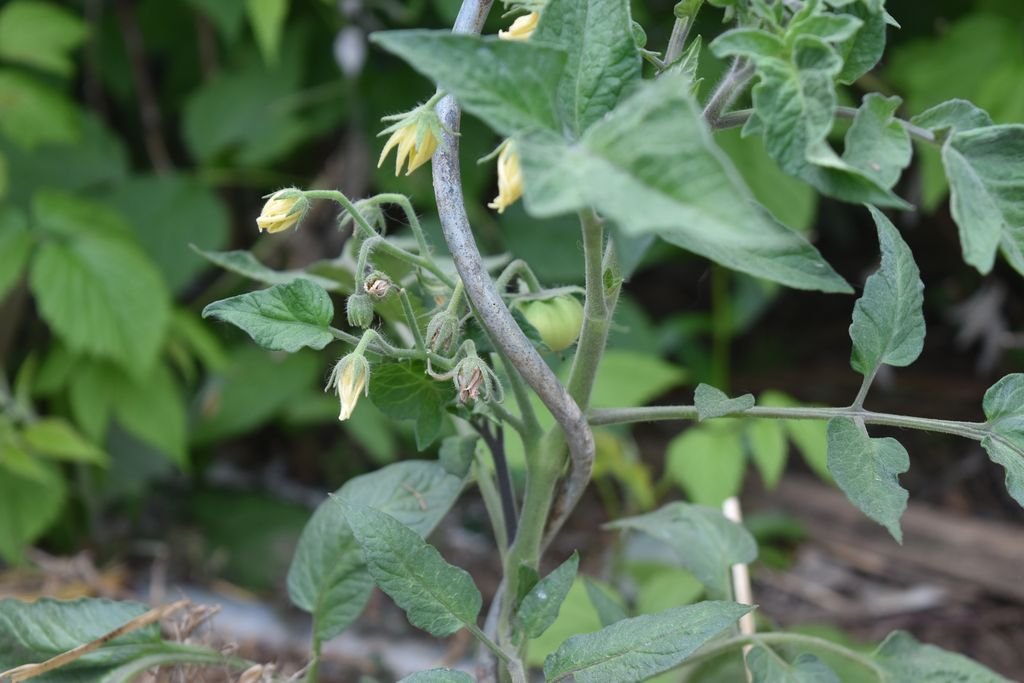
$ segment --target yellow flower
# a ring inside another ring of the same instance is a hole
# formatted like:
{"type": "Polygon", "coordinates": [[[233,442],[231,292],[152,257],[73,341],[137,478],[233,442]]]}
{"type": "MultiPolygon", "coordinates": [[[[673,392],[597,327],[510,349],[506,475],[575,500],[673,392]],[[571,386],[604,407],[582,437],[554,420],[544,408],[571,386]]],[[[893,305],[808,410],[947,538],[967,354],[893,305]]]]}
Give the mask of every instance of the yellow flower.
{"type": "Polygon", "coordinates": [[[309,201],[301,191],[295,188],[287,188],[278,191],[269,196],[257,220],[258,230],[276,233],[289,229],[299,223],[309,208],[309,201]]]}
{"type": "Polygon", "coordinates": [[[438,145],[438,140],[433,123],[429,118],[430,114],[422,115],[415,112],[401,120],[399,124],[382,132],[393,131],[383,149],[378,162],[378,168],[382,165],[389,152],[397,146],[395,176],[400,175],[403,165],[408,161],[406,176],[431,159],[438,145]]]}
{"type": "Polygon", "coordinates": [[[522,177],[518,154],[510,140],[505,142],[499,153],[497,161],[498,177],[498,196],[487,206],[501,213],[521,197],[523,192],[522,177]]]}
{"type": "Polygon", "coordinates": [[[361,394],[368,395],[368,382],[370,375],[369,365],[364,356],[357,352],[343,357],[335,366],[328,381],[327,390],[333,385],[338,395],[340,403],[339,422],[350,418],[357,404],[361,394]]]}
{"type": "Polygon", "coordinates": [[[541,14],[537,11],[533,11],[525,15],[519,17],[515,20],[507,31],[499,31],[498,35],[499,39],[520,41],[524,41],[528,40],[536,28],[541,14]]]}

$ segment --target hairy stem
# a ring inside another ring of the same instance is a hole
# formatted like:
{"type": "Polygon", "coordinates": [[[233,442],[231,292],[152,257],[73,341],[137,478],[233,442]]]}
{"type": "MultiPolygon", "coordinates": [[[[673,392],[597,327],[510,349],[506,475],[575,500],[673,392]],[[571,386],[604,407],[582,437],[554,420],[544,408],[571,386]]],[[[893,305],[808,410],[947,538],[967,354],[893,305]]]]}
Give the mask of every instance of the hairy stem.
{"type": "Polygon", "coordinates": [[[712,93],[703,111],[703,117],[712,129],[718,128],[718,122],[721,117],[748,85],[755,72],[753,65],[737,58],[712,93]]]}
{"type": "MultiPolygon", "coordinates": [[[[723,114],[714,120],[706,119],[711,127],[715,130],[722,130],[743,126],[755,113],[754,109],[742,109],[723,114]]],[[[913,137],[920,141],[935,145],[940,144],[935,134],[904,119],[896,118],[895,120],[913,137]]],[[[836,118],[853,119],[859,110],[853,107],[840,106],[835,109],[836,118]]]]}

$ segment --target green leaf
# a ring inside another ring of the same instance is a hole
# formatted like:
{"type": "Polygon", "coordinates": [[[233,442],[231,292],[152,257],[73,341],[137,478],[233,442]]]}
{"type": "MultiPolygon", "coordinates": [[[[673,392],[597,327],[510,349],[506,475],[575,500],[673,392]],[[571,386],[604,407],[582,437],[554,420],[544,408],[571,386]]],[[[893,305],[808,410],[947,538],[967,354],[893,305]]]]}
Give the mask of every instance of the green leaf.
{"type": "Polygon", "coordinates": [[[438,461],[446,471],[455,476],[466,477],[473,463],[480,436],[474,435],[467,435],[465,436],[451,436],[442,440],[438,454],[438,461]]]}
{"type": "Polygon", "coordinates": [[[765,30],[748,28],[738,28],[724,32],[712,41],[708,46],[716,56],[730,55],[741,56],[751,58],[775,58],[782,57],[785,53],[786,46],[778,36],[765,30]]]}
{"type": "Polygon", "coordinates": [[[162,345],[170,315],[169,295],[160,275],[141,251],[125,237],[129,230],[117,216],[95,204],[53,194],[37,195],[34,212],[37,228],[68,239],[51,239],[40,245],[31,263],[29,282],[43,318],[72,350],[114,361],[136,376],[144,375],[152,366],[162,345]]]}
{"type": "Polygon", "coordinates": [[[887,14],[881,6],[872,7],[867,3],[854,2],[847,5],[843,10],[845,14],[853,16],[861,20],[862,24],[853,36],[835,46],[843,61],[843,67],[837,78],[838,82],[846,85],[851,84],[875,67],[883,55],[886,46],[887,14]]]}
{"type": "MultiPolygon", "coordinates": [[[[36,541],[54,522],[63,508],[67,496],[64,478],[55,464],[36,460],[31,478],[7,466],[9,453],[5,453],[0,445],[0,481],[0,556],[8,563],[17,563],[21,561],[24,547],[36,541]]],[[[9,667],[3,666],[3,648],[5,639],[0,639],[0,671],[9,667]]]]}
{"type": "Polygon", "coordinates": [[[410,360],[380,365],[371,371],[369,394],[371,401],[386,415],[397,420],[413,420],[416,432],[417,447],[422,450],[429,446],[439,434],[444,423],[445,406],[455,398],[454,386],[448,381],[438,381],[426,374],[426,367],[422,362],[410,360]]]}
{"type": "Polygon", "coordinates": [[[683,662],[702,645],[727,629],[752,608],[748,606],[725,602],[704,602],[695,605],[673,608],[654,615],[646,615],[623,620],[594,633],[573,636],[545,660],[544,671],[547,682],[556,683],[570,678],[578,683],[603,683],[610,681],[633,683],[674,667],[683,662]]]}
{"type": "Polygon", "coordinates": [[[937,133],[970,130],[994,125],[992,120],[988,113],[971,102],[961,99],[953,99],[941,103],[912,118],[910,123],[937,133]]]}
{"type": "Polygon", "coordinates": [[[187,435],[188,423],[184,401],[177,379],[164,363],[157,363],[145,376],[138,378],[128,375],[110,364],[97,362],[79,363],[70,380],[69,397],[72,412],[77,422],[90,437],[98,442],[103,442],[107,437],[110,420],[114,419],[126,431],[163,454],[184,470],[188,470],[187,435]]]}
{"type": "Polygon", "coordinates": [[[519,627],[527,638],[536,638],[546,631],[557,618],[562,604],[571,588],[577,573],[579,562],[579,555],[575,551],[572,556],[534,586],[520,603],[516,615],[519,627]]]}
{"type": "Polygon", "coordinates": [[[528,212],[538,216],[552,216],[591,206],[616,223],[623,233],[633,237],[651,234],[737,270],[799,288],[849,292],[849,286],[836,274],[804,238],[778,222],[754,205],[737,172],[714,143],[681,75],[668,74],[644,86],[588,130],[578,144],[569,145],[554,135],[532,135],[519,140],[528,212]]]}
{"type": "Polygon", "coordinates": [[[800,654],[791,664],[764,646],[756,646],[746,656],[746,662],[752,676],[753,683],[840,683],[839,679],[833,671],[817,657],[808,653],[800,654]]]}
{"type": "Polygon", "coordinates": [[[818,13],[795,17],[787,27],[786,35],[787,43],[791,46],[799,36],[812,36],[818,38],[827,43],[838,43],[849,40],[853,37],[864,24],[859,18],[846,14],[818,13]]]}
{"type": "Polygon", "coordinates": [[[828,469],[849,500],[870,518],[885,527],[897,542],[902,543],[902,532],[900,526],[900,518],[906,508],[909,493],[899,485],[898,475],[907,471],[910,464],[908,453],[899,442],[891,438],[871,438],[854,418],[834,417],[828,423],[828,469]]]}
{"type": "Polygon", "coordinates": [[[363,551],[363,558],[377,585],[405,611],[411,624],[438,637],[446,637],[466,626],[474,626],[482,604],[482,598],[470,575],[464,570],[447,563],[436,549],[421,539],[419,534],[386,513],[366,506],[347,503],[340,499],[348,525],[363,551]]]}
{"type": "Polygon", "coordinates": [[[725,416],[746,411],[755,405],[754,395],[748,393],[738,397],[730,399],[723,391],[701,382],[696,388],[694,398],[698,416],[698,421],[725,416]]]}
{"type": "Polygon", "coordinates": [[[622,605],[611,598],[606,591],[591,579],[583,576],[582,583],[586,591],[586,595],[597,614],[600,621],[600,627],[605,627],[629,617],[622,605]]]}
{"type": "MultiPolygon", "coordinates": [[[[832,479],[827,466],[827,423],[817,420],[800,420],[790,419],[774,421],[783,426],[786,432],[797,448],[805,461],[814,471],[818,476],[827,481],[832,479]]],[[[758,404],[765,407],[800,407],[804,405],[784,393],[773,391],[768,391],[761,394],[758,399],[758,404]]]]}
{"type": "Polygon", "coordinates": [[[283,29],[289,5],[289,0],[246,0],[246,12],[261,52],[265,60],[271,64],[277,61],[283,29]]]}
{"type": "Polygon", "coordinates": [[[983,409],[988,422],[988,434],[981,442],[992,461],[1003,466],[1006,471],[1005,484],[1008,492],[1020,505],[1024,507],[1024,374],[1016,373],[1004,377],[994,384],[986,393],[983,400],[983,409]]]}
{"type": "Polygon", "coordinates": [[[632,35],[629,3],[625,0],[550,0],[545,5],[531,42],[563,49],[567,57],[557,88],[557,99],[561,122],[577,137],[615,106],[627,88],[640,78],[642,61],[632,35]]]}
{"type": "Polygon", "coordinates": [[[415,673],[402,679],[398,683],[474,683],[475,679],[471,676],[463,672],[451,669],[441,669],[439,668],[415,673]]]}
{"type": "Polygon", "coordinates": [[[908,366],[916,360],[922,351],[926,329],[923,314],[923,286],[918,268],[908,247],[893,224],[877,209],[868,206],[877,227],[882,256],[879,270],[867,279],[862,296],[856,302],[849,331],[853,344],[851,366],[866,377],[872,377],[881,364],[899,367],[908,366]]]}
{"type": "Polygon", "coordinates": [[[179,291],[189,284],[202,269],[204,265],[188,247],[190,242],[204,249],[215,249],[224,247],[229,235],[229,218],[224,206],[216,194],[194,178],[178,174],[164,174],[157,176],[138,176],[118,185],[107,201],[121,211],[133,227],[140,245],[151,258],[172,290],[179,291]]]}
{"type": "MultiPolygon", "coordinates": [[[[603,355],[592,394],[591,403],[594,407],[641,406],[685,382],[687,375],[685,370],[652,354],[616,349],[610,349],[603,355]]],[[[568,371],[568,365],[563,370],[568,371]]]]}
{"type": "Polygon", "coordinates": [[[771,490],[777,485],[785,469],[788,452],[788,447],[783,423],[777,420],[757,419],[752,421],[747,425],[744,433],[747,439],[751,458],[759,471],[766,487],[771,490]]]}
{"type": "Polygon", "coordinates": [[[1011,683],[1008,679],[965,657],[928,644],[920,644],[911,634],[901,631],[895,631],[886,638],[873,655],[876,662],[885,672],[888,680],[898,683],[922,681],[933,681],[937,683],[1011,683]]]}
{"type": "Polygon", "coordinates": [[[688,429],[670,442],[667,451],[666,475],[672,478],[684,491],[690,500],[703,505],[716,506],[739,492],[745,469],[745,456],[740,434],[733,420],[723,420],[688,429]]]}
{"type": "MultiPolygon", "coordinates": [[[[98,679],[98,683],[134,683],[146,672],[161,667],[167,667],[191,665],[218,667],[222,669],[227,665],[237,669],[248,668],[251,663],[244,660],[231,660],[225,655],[215,650],[183,644],[174,643],[163,646],[156,646],[140,651],[136,658],[105,673],[98,679]]],[[[94,675],[91,670],[88,675],[94,675]]]]}
{"type": "Polygon", "coordinates": [[[306,279],[329,291],[337,291],[340,287],[337,281],[322,277],[300,270],[289,270],[279,271],[269,268],[258,261],[251,252],[244,250],[236,250],[224,252],[207,251],[192,245],[193,250],[212,263],[231,272],[267,285],[289,284],[298,279],[306,279]]]}
{"type": "Polygon", "coordinates": [[[744,527],[729,520],[716,509],[682,503],[671,503],[652,513],[618,520],[607,525],[611,528],[640,530],[671,547],[684,567],[706,586],[713,597],[726,597],[730,591],[730,570],[733,564],[748,564],[757,557],[757,543],[744,527]]]}
{"type": "MultiPolygon", "coordinates": [[[[356,620],[371,595],[373,583],[364,563],[357,544],[346,522],[343,509],[334,499],[322,502],[303,531],[288,573],[288,594],[293,603],[314,616],[314,633],[323,641],[335,636],[356,620]]],[[[449,474],[438,463],[422,461],[404,461],[351,479],[334,494],[338,499],[374,507],[392,516],[422,536],[429,534],[454,503],[463,487],[463,479],[449,474]]]]}
{"type": "Polygon", "coordinates": [[[899,97],[884,97],[876,93],[866,95],[846,136],[843,161],[872,178],[882,187],[891,188],[898,180],[903,170],[910,164],[913,154],[912,144],[907,131],[894,115],[902,101],[899,97]]]}
{"type": "Polygon", "coordinates": [[[4,300],[8,292],[20,279],[27,263],[33,244],[33,240],[28,230],[25,218],[17,209],[8,206],[0,208],[0,303],[4,300]]]}
{"type": "Polygon", "coordinates": [[[43,143],[56,143],[73,144],[79,140],[80,134],[76,106],[63,95],[38,81],[20,72],[9,69],[0,69],[0,131],[23,148],[32,149],[43,143]]]}
{"type": "Polygon", "coordinates": [[[25,444],[33,451],[53,459],[66,461],[105,466],[109,463],[109,456],[100,449],[86,440],[67,422],[61,418],[47,417],[29,424],[22,433],[25,444]]]}
{"type": "Polygon", "coordinates": [[[73,13],[52,3],[33,0],[18,0],[9,4],[0,11],[0,59],[18,62],[65,77],[70,76],[74,69],[70,53],[83,42],[87,34],[85,23],[73,13]]]}
{"type": "Polygon", "coordinates": [[[372,34],[371,41],[402,58],[417,70],[454,95],[464,109],[480,118],[502,135],[509,135],[537,129],[560,131],[558,110],[552,94],[557,92],[566,60],[566,53],[559,49],[496,38],[454,34],[448,31],[404,30],[372,34]]]}
{"type": "Polygon", "coordinates": [[[1019,160],[1024,157],[1024,125],[1001,125],[962,131],[952,134],[943,146],[942,157],[951,191],[950,209],[959,229],[964,260],[983,274],[992,270],[997,249],[1001,247],[1006,258],[1017,271],[1024,275],[1024,174],[1019,160]]]}
{"type": "Polygon", "coordinates": [[[305,279],[297,279],[291,283],[240,295],[211,303],[205,307],[202,314],[204,318],[211,317],[233,324],[247,333],[254,341],[265,349],[294,352],[304,347],[320,350],[333,341],[334,337],[330,329],[334,314],[334,309],[329,294],[321,287],[305,279]]]}

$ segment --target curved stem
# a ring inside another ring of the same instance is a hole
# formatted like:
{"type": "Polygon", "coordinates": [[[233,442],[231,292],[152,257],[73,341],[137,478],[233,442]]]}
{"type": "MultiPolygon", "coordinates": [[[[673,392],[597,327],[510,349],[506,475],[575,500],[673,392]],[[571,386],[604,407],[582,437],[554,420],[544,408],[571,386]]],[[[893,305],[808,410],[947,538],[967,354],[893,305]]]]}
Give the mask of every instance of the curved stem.
{"type": "Polygon", "coordinates": [[[413,308],[407,292],[403,287],[399,292],[402,307],[409,326],[413,335],[416,347],[423,356],[427,357],[429,352],[426,347],[422,333],[413,308]]]}
{"type": "MultiPolygon", "coordinates": [[[[752,417],[759,418],[827,420],[836,417],[859,418],[867,424],[908,428],[954,435],[975,440],[996,436],[989,431],[985,423],[954,421],[875,412],[853,407],[755,407],[734,413],[727,417],[752,417]]],[[[591,425],[602,425],[671,420],[691,420],[698,419],[697,407],[691,405],[630,408],[596,409],[590,412],[589,417],[591,425]]]]}
{"type": "Polygon", "coordinates": [[[748,645],[760,645],[768,647],[772,645],[795,645],[812,648],[839,656],[857,664],[870,672],[880,681],[888,680],[885,671],[873,660],[868,656],[828,640],[812,636],[793,633],[762,633],[758,634],[736,636],[701,650],[686,660],[685,664],[689,666],[711,659],[735,649],[748,645]]]}
{"type": "MultiPolygon", "coordinates": [[[[429,353],[425,356],[420,350],[402,348],[394,346],[376,332],[375,337],[367,346],[366,350],[373,353],[405,360],[425,360],[429,358],[431,363],[445,369],[450,369],[454,364],[454,360],[435,353],[429,353]]],[[[329,331],[336,339],[356,346],[360,341],[360,337],[330,326],[329,331]]]]}
{"type": "Polygon", "coordinates": [[[538,292],[542,290],[540,282],[526,261],[519,259],[515,259],[507,265],[495,280],[495,287],[501,293],[505,293],[508,286],[514,278],[518,276],[526,283],[528,290],[532,293],[538,292]]]}
{"type": "Polygon", "coordinates": [[[426,257],[431,252],[421,225],[419,220],[408,197],[404,195],[395,193],[385,193],[374,196],[370,199],[376,203],[392,203],[397,205],[402,209],[410,228],[414,234],[420,254],[426,257]]]}
{"type": "Polygon", "coordinates": [[[732,63],[731,67],[712,93],[703,111],[703,117],[712,129],[717,129],[719,120],[728,108],[743,91],[752,78],[755,72],[753,65],[737,58],[732,63]]]}

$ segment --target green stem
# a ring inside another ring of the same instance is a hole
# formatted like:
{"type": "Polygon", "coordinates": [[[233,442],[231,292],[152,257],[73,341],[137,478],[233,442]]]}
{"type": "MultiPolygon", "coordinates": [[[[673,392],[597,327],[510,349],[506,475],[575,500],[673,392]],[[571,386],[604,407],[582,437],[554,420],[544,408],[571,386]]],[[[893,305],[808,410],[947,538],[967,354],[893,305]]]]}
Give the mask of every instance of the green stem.
{"type": "MultiPolygon", "coordinates": [[[[407,360],[424,360],[429,357],[431,363],[445,370],[452,368],[455,361],[435,353],[429,353],[425,356],[422,352],[416,349],[408,349],[396,347],[383,338],[379,333],[373,332],[373,337],[363,349],[375,354],[407,360]]],[[[330,326],[329,330],[336,339],[352,345],[358,345],[362,338],[345,331],[330,326]]]]}
{"type": "MultiPolygon", "coordinates": [[[[827,420],[837,417],[858,418],[869,424],[898,427],[955,435],[979,441],[985,437],[998,438],[996,434],[989,431],[986,423],[968,422],[936,419],[875,412],[853,407],[756,407],[730,414],[730,417],[738,416],[759,418],[827,420]]],[[[602,425],[671,420],[694,420],[698,418],[697,408],[692,405],[678,405],[632,408],[595,409],[589,413],[590,425],[602,425]]]]}
{"type": "Polygon", "coordinates": [[[482,457],[478,454],[476,458],[476,481],[488,515],[499,551],[503,560],[506,556],[508,551],[508,536],[501,496],[489,469],[484,462],[482,457]]]}
{"type": "Polygon", "coordinates": [[[864,377],[862,384],[851,406],[853,409],[861,409],[871,387],[878,370],[877,366],[872,372],[864,377]]]}
{"type": "Polygon", "coordinates": [[[317,624],[314,623],[314,633],[311,646],[312,656],[305,678],[305,683],[318,683],[319,668],[321,656],[322,642],[320,638],[316,633],[317,624]]]}
{"type": "Polygon", "coordinates": [[[611,311],[617,298],[618,286],[610,293],[605,293],[603,260],[604,242],[604,224],[590,208],[580,212],[580,218],[584,254],[586,298],[584,308],[584,319],[567,386],[569,393],[582,409],[586,410],[607,340],[611,319],[611,311]]]}
{"type": "Polygon", "coordinates": [[[467,630],[498,657],[501,661],[507,665],[511,665],[513,661],[511,657],[496,643],[492,640],[481,630],[474,624],[468,622],[465,626],[467,630]]]}
{"type": "Polygon", "coordinates": [[[407,292],[403,287],[399,293],[403,311],[413,335],[416,347],[425,358],[428,353],[416,316],[407,292]]]}
{"type": "Polygon", "coordinates": [[[499,354],[514,395],[520,413],[523,429],[520,433],[525,447],[527,441],[537,442],[541,438],[542,430],[533,407],[530,394],[522,378],[511,364],[507,362],[505,358],[499,354]]]}
{"type": "Polygon", "coordinates": [[[401,208],[412,231],[416,240],[420,254],[427,257],[431,251],[428,244],[420,222],[409,199],[404,195],[393,193],[385,193],[373,196],[370,200],[374,203],[392,203],[397,205],[401,208]]]}
{"type": "MultiPolygon", "coordinates": [[[[755,114],[754,109],[744,109],[733,111],[723,114],[709,123],[714,130],[722,130],[742,126],[755,114]]],[[[915,125],[903,119],[894,118],[911,136],[920,141],[939,146],[942,142],[933,132],[915,125]]],[[[836,118],[852,119],[856,116],[858,109],[851,107],[840,106],[836,108],[835,114],[836,118]]]]}
{"type": "Polygon", "coordinates": [[[520,259],[516,259],[509,263],[498,276],[495,281],[495,287],[500,293],[504,294],[508,286],[514,278],[518,277],[526,283],[528,289],[532,294],[541,291],[542,287],[538,279],[526,261],[520,259]]]}
{"type": "Polygon", "coordinates": [[[737,636],[703,649],[686,660],[686,665],[690,666],[711,659],[735,649],[748,645],[760,645],[768,647],[772,645],[792,645],[811,648],[837,655],[857,664],[870,672],[880,681],[888,680],[884,670],[868,656],[833,642],[817,637],[793,633],[763,633],[737,636]]]}

